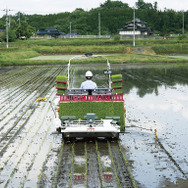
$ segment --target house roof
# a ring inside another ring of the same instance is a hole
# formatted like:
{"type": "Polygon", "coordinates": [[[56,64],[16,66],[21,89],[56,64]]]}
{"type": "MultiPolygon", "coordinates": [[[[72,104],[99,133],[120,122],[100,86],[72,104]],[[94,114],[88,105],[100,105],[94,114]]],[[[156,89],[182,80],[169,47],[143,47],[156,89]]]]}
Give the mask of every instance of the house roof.
{"type": "Polygon", "coordinates": [[[37,31],[37,35],[52,35],[50,36],[55,35],[60,35],[65,33],[61,32],[56,28],[45,28],[47,29],[37,31]]]}
{"type": "MultiPolygon", "coordinates": [[[[141,23],[139,24],[145,25],[148,23],[146,22],[145,22],[137,18],[135,19],[135,23],[141,23]]],[[[130,24],[134,22],[134,18],[132,21],[126,22],[127,25],[130,24]]]]}
{"type": "Polygon", "coordinates": [[[123,28],[117,30],[120,31],[133,31],[134,23],[135,20],[135,30],[138,31],[144,32],[148,32],[148,34],[153,34],[153,32],[151,28],[150,27],[146,27],[147,22],[145,22],[137,18],[134,20],[134,19],[128,22],[127,21],[125,26],[123,26],[123,28]]]}

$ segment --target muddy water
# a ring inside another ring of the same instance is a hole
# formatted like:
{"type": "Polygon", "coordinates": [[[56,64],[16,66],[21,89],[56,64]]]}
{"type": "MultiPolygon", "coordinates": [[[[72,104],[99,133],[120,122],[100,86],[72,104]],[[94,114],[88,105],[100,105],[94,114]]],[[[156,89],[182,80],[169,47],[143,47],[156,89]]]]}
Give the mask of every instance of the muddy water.
{"type": "MultiPolygon", "coordinates": [[[[116,143],[109,144],[105,141],[84,142],[80,141],[73,144],[64,144],[61,135],[56,134],[52,124],[54,116],[49,103],[42,103],[38,104],[34,101],[39,97],[46,97],[50,100],[56,99],[54,83],[55,77],[59,74],[63,74],[66,68],[61,66],[30,66],[26,67],[9,67],[5,69],[0,69],[0,97],[1,106],[0,123],[0,187],[13,187],[15,186],[24,187],[114,187],[123,186],[126,180],[125,162],[116,143]]],[[[124,82],[124,96],[126,111],[126,133],[120,135],[120,143],[122,150],[126,157],[134,179],[137,181],[139,187],[186,187],[187,183],[188,167],[188,125],[188,66],[174,65],[146,65],[129,66],[112,65],[113,73],[122,73],[124,82]],[[159,142],[155,141],[154,129],[156,129],[159,142]]],[[[103,70],[107,67],[97,65],[92,68],[94,75],[94,81],[96,81],[99,87],[108,87],[107,76],[103,75],[103,70]]],[[[85,80],[84,75],[86,70],[91,69],[91,65],[82,67],[77,67],[74,74],[72,86],[76,87],[80,87],[81,82],[85,80]]]]}
{"type": "MultiPolygon", "coordinates": [[[[188,100],[188,65],[174,65],[158,65],[116,66],[112,65],[113,73],[122,73],[124,82],[124,96],[126,111],[126,134],[121,135],[121,143],[125,150],[125,154],[132,168],[134,178],[136,179],[140,187],[164,187],[168,185],[176,187],[183,187],[187,184],[188,172],[188,100]],[[154,129],[156,129],[159,142],[163,145],[161,149],[159,143],[155,141],[154,129]]],[[[101,73],[104,67],[99,70],[93,67],[94,79],[98,84],[99,87],[107,86],[107,82],[104,82],[105,77],[101,73]]],[[[78,79],[84,79],[83,72],[89,68],[82,70],[78,69],[79,75],[83,75],[74,82],[75,85],[79,87],[78,79]]]]}

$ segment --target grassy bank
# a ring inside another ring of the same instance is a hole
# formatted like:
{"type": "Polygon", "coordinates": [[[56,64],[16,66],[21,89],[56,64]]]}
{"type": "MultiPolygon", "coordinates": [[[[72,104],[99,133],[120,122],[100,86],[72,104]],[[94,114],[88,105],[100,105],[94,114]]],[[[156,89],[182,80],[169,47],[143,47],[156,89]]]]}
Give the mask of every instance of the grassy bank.
{"type": "MultiPolygon", "coordinates": [[[[85,39],[81,38],[61,39],[55,39],[51,38],[53,39],[35,39],[25,40],[23,41],[19,40],[15,42],[11,43],[9,43],[10,47],[25,46],[33,47],[34,46],[85,46],[92,45],[96,46],[107,45],[117,45],[132,46],[133,42],[133,40],[131,39],[125,39],[118,41],[114,41],[113,39],[105,38],[99,38],[85,39]]],[[[188,45],[188,38],[182,39],[184,40],[180,40],[177,38],[172,38],[168,39],[136,39],[136,45],[139,46],[151,46],[159,44],[183,44],[187,43],[188,45]]]]}
{"type": "MultiPolygon", "coordinates": [[[[188,54],[188,39],[181,40],[173,39],[166,40],[158,39],[154,39],[136,40],[136,48],[132,48],[132,40],[125,40],[115,41],[112,39],[48,39],[30,40],[32,39],[24,41],[18,41],[9,44],[10,48],[6,49],[5,44],[2,43],[0,47],[0,65],[14,65],[37,64],[52,64],[67,63],[67,60],[59,59],[54,58],[53,60],[43,59],[34,60],[30,60],[30,58],[45,55],[83,54],[87,52],[91,52],[95,54],[122,54],[120,55],[113,55],[109,56],[110,63],[154,63],[161,62],[159,63],[174,62],[187,62],[188,60],[184,59],[180,59],[169,57],[171,55],[188,54]]],[[[103,63],[104,61],[100,59],[92,59],[88,60],[75,60],[74,63],[103,63]]]]}
{"type": "Polygon", "coordinates": [[[187,54],[188,52],[188,44],[186,43],[179,43],[177,44],[168,44],[158,45],[152,46],[152,48],[155,52],[157,54],[187,54]]]}

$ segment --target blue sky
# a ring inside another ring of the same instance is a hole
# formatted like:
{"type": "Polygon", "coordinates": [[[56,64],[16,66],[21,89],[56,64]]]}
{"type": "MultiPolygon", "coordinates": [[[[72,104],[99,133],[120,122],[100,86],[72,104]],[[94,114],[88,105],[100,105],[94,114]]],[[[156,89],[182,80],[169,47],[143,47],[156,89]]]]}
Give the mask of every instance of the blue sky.
{"type": "MultiPolygon", "coordinates": [[[[55,1],[49,0],[0,0],[0,18],[6,12],[2,11],[2,10],[7,8],[11,10],[13,10],[9,13],[14,15],[16,12],[20,11],[27,14],[46,14],[64,12],[71,12],[75,10],[77,8],[82,8],[85,10],[90,10],[91,8],[95,8],[100,6],[100,4],[105,2],[105,0],[53,0],[55,1]]],[[[188,0],[144,0],[144,2],[153,4],[156,1],[158,2],[158,9],[162,10],[166,7],[168,9],[173,9],[179,11],[184,9],[186,12],[188,9],[188,0]]],[[[122,2],[127,3],[132,7],[136,4],[134,3],[138,1],[137,0],[121,0],[122,2]]]]}

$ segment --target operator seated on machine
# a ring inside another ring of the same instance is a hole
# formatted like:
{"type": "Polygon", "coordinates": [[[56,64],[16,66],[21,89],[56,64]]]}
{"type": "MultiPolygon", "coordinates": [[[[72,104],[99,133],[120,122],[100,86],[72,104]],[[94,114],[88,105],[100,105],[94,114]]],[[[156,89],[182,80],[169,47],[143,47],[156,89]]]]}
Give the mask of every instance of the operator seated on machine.
{"type": "Polygon", "coordinates": [[[93,76],[92,72],[91,71],[87,71],[85,75],[86,79],[86,81],[82,82],[81,87],[79,88],[86,90],[88,90],[90,96],[92,94],[92,90],[97,89],[97,84],[91,80],[93,76]]]}

